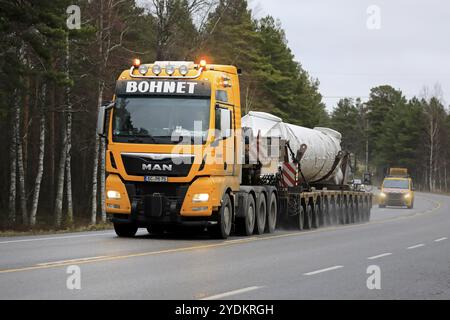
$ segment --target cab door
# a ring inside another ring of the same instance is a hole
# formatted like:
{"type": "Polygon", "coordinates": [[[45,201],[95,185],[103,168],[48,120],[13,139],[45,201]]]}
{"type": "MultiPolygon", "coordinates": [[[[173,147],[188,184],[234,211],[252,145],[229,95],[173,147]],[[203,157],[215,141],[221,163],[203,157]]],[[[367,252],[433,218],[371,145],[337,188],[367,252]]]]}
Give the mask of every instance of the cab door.
{"type": "Polygon", "coordinates": [[[216,168],[222,174],[226,176],[233,175],[234,171],[235,161],[233,125],[233,108],[229,106],[217,104],[215,110],[215,118],[216,140],[215,144],[216,154],[216,168]]]}

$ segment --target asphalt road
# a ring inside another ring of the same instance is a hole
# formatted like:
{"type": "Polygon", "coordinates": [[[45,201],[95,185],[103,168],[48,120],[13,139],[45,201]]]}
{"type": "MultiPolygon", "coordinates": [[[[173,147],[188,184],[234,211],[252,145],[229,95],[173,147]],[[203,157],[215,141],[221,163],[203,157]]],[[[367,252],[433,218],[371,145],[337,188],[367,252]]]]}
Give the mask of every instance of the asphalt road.
{"type": "Polygon", "coordinates": [[[149,236],[143,229],[135,239],[118,239],[112,231],[43,236],[0,238],[0,299],[253,299],[450,299],[450,197],[417,193],[414,210],[391,208],[381,209],[373,207],[371,223],[325,228],[313,231],[278,231],[274,234],[247,238],[234,237],[222,242],[193,234],[159,237],[149,236]],[[74,265],[79,266],[81,289],[67,289],[68,269],[74,265]],[[369,289],[366,282],[370,276],[367,269],[378,268],[381,289],[369,289]]]}

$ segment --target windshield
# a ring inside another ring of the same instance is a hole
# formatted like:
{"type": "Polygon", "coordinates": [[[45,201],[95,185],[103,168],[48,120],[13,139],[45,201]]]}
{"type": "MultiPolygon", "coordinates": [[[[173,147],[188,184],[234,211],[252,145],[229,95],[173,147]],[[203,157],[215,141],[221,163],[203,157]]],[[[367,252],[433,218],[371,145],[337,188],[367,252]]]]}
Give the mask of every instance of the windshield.
{"type": "Polygon", "coordinates": [[[407,180],[385,180],[383,186],[384,188],[388,188],[405,189],[409,189],[409,181],[407,180]]]}
{"type": "Polygon", "coordinates": [[[188,141],[192,143],[202,144],[206,142],[209,127],[210,109],[210,99],[204,98],[153,97],[119,97],[116,101],[115,108],[113,114],[113,141],[118,142],[158,144],[175,144],[188,141]]]}

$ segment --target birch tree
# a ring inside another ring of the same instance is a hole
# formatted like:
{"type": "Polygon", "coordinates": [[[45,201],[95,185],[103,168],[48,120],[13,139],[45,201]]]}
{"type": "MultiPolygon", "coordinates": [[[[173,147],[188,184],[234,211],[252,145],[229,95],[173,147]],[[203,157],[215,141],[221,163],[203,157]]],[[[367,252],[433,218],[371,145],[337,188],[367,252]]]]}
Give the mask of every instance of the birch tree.
{"type": "Polygon", "coordinates": [[[34,226],[36,223],[37,212],[40,194],[41,183],[44,172],[44,163],[45,147],[46,125],[45,113],[44,111],[46,101],[47,91],[47,86],[45,82],[42,85],[40,99],[40,103],[41,113],[40,117],[39,138],[38,168],[34,184],[34,191],[30,215],[30,225],[34,226]]]}

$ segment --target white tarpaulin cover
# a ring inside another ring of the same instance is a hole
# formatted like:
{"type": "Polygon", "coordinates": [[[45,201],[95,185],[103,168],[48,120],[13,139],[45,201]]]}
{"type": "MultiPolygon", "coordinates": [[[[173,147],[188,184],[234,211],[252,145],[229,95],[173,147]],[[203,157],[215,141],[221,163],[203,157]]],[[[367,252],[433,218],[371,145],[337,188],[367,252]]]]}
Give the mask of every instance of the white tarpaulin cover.
{"type": "MultiPolygon", "coordinates": [[[[336,158],[341,149],[340,145],[342,136],[339,132],[328,128],[317,128],[311,129],[282,122],[281,118],[275,116],[264,112],[257,112],[251,111],[242,118],[242,127],[247,127],[252,129],[254,136],[257,136],[259,132],[262,137],[278,137],[289,142],[289,143],[295,155],[302,144],[306,145],[307,149],[301,161],[301,166],[303,174],[307,181],[314,181],[319,180],[329,173],[332,168],[336,158]]],[[[342,173],[339,166],[328,179],[334,179],[334,183],[339,183],[342,178],[342,173]]]]}

